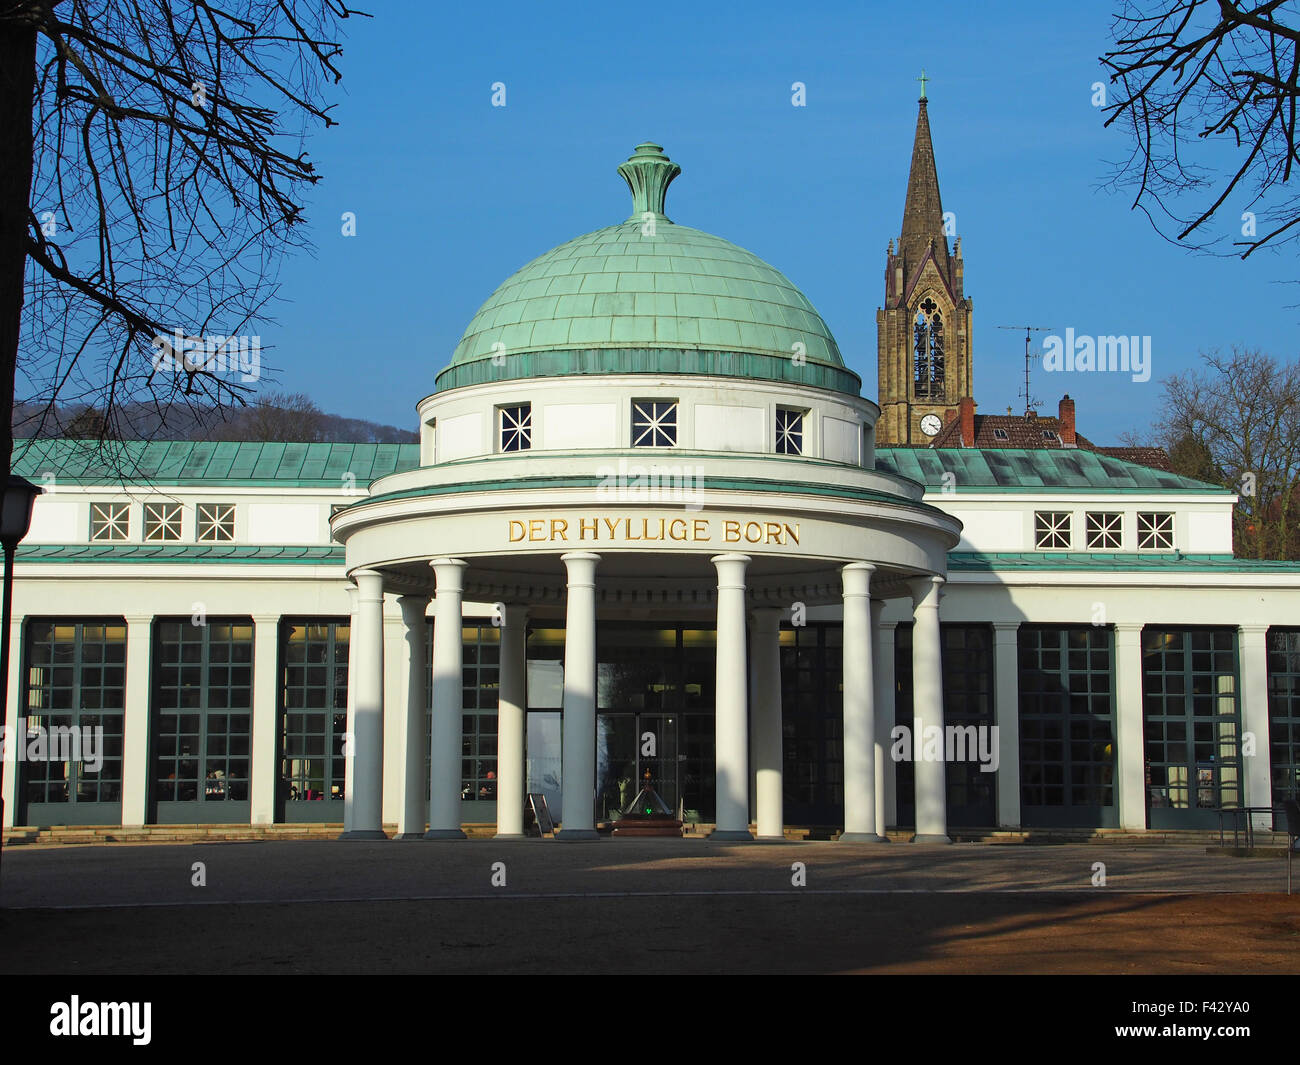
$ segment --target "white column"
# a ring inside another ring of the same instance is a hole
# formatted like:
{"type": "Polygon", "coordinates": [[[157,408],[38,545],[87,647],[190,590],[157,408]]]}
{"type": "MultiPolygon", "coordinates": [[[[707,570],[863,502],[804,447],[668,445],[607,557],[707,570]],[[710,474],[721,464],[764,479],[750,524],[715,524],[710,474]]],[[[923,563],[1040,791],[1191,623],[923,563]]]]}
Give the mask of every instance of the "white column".
{"type": "Polygon", "coordinates": [[[876,567],[863,562],[842,566],[843,600],[842,674],[844,831],[838,839],[842,842],[886,842],[877,829],[875,694],[872,670],[870,579],[876,567]]]}
{"type": "Polygon", "coordinates": [[[270,824],[274,822],[278,771],[276,755],[278,715],[280,702],[279,681],[279,614],[254,615],[252,746],[250,760],[250,803],[252,824],[270,824]]]}
{"type": "Polygon", "coordinates": [[[126,665],[122,774],[122,825],[127,828],[146,824],[150,769],[148,763],[150,695],[151,691],[151,646],[153,619],[152,615],[126,615],[127,630],[126,665]]]}
{"type": "Polygon", "coordinates": [[[1147,825],[1142,660],[1140,640],[1142,625],[1136,622],[1122,622],[1114,624],[1115,640],[1114,672],[1116,695],[1116,741],[1115,766],[1120,828],[1128,830],[1145,830],[1147,825]]]}
{"type": "MultiPolygon", "coordinates": [[[[1242,770],[1244,774],[1243,805],[1251,807],[1271,807],[1274,800],[1272,794],[1268,692],[1267,624],[1244,624],[1239,627],[1240,650],[1239,654],[1241,683],[1241,724],[1243,735],[1238,742],[1243,746],[1247,733],[1253,736],[1253,754],[1248,755],[1242,749],[1242,770]]],[[[1252,814],[1254,828],[1268,830],[1272,827],[1271,814],[1252,814]]],[[[1278,803],[1286,796],[1278,796],[1278,803]]]]}
{"type": "Polygon", "coordinates": [[[784,840],[783,807],[783,741],[781,692],[780,629],[781,607],[763,607],[752,611],[750,670],[750,683],[753,715],[751,745],[754,774],[755,816],[758,838],[784,840]]]}
{"type": "Polygon", "coordinates": [[[402,616],[404,638],[401,645],[401,659],[404,666],[405,686],[402,700],[398,704],[401,708],[404,727],[404,747],[402,801],[397,838],[401,840],[424,839],[428,806],[425,796],[428,779],[425,774],[425,712],[429,669],[426,646],[428,632],[427,617],[429,597],[424,595],[403,595],[397,600],[402,616]]]}
{"type": "Polygon", "coordinates": [[[525,761],[527,608],[522,606],[506,606],[501,618],[498,717],[497,788],[497,839],[523,838],[523,821],[525,794],[525,761]]]}
{"type": "Polygon", "coordinates": [[[896,764],[890,754],[892,747],[892,734],[895,718],[895,623],[885,623],[882,619],[885,603],[878,600],[872,602],[873,638],[872,642],[873,676],[876,695],[875,703],[876,751],[877,833],[884,839],[888,824],[897,824],[896,780],[896,764]]]}
{"type": "Polygon", "coordinates": [[[18,718],[24,715],[25,702],[21,686],[21,678],[24,646],[22,642],[22,618],[15,609],[10,632],[10,665],[9,676],[0,681],[6,685],[7,696],[6,709],[6,720],[0,723],[10,726],[4,735],[15,737],[5,745],[3,769],[3,828],[13,828],[17,811],[18,777],[19,766],[15,749],[18,742],[16,731],[18,718]]]}
{"type": "Polygon", "coordinates": [[[432,675],[433,697],[430,760],[430,795],[427,839],[466,839],[461,826],[461,780],[460,765],[463,737],[462,721],[463,621],[462,608],[463,574],[468,564],[460,560],[443,558],[431,561],[436,577],[432,675]]]}
{"type": "Polygon", "coordinates": [[[345,829],[340,838],[352,840],[387,839],[382,827],[384,668],[383,579],[378,571],[362,569],[353,574],[357,587],[349,654],[349,688],[352,696],[348,725],[351,753],[346,760],[345,829]]]}
{"type": "Polygon", "coordinates": [[[1019,728],[1019,683],[1018,622],[994,622],[995,699],[995,722],[998,728],[999,763],[997,773],[997,824],[1004,828],[1019,828],[1021,822],[1019,728]]]}
{"type": "Polygon", "coordinates": [[[952,843],[947,834],[946,813],[946,779],[942,669],[939,612],[939,602],[943,577],[916,578],[911,584],[914,616],[913,641],[913,720],[912,753],[914,761],[916,832],[913,843],[952,843]],[[939,737],[939,757],[933,757],[935,728],[939,737]],[[932,757],[924,757],[928,746],[932,757]]]}
{"type": "Polygon", "coordinates": [[[565,841],[593,840],[600,838],[594,827],[596,700],[595,599],[595,570],[601,556],[586,552],[571,552],[560,556],[567,569],[567,593],[563,688],[562,764],[563,820],[557,839],[565,841]]]}
{"type": "Polygon", "coordinates": [[[745,571],[751,557],[741,554],[729,553],[712,557],[718,573],[715,703],[715,754],[716,826],[710,838],[718,840],[749,840],[753,838],[748,827],[748,760],[747,681],[745,635],[745,571]]]}

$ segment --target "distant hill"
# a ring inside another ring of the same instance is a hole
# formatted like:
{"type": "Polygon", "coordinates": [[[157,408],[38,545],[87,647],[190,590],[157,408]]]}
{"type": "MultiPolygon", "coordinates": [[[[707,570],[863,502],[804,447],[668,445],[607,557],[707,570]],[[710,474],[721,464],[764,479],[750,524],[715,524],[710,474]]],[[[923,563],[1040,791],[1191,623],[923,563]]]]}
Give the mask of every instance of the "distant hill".
{"type": "MultiPolygon", "coordinates": [[[[185,409],[173,406],[163,417],[158,410],[144,404],[129,404],[117,410],[110,435],[116,439],[233,441],[264,440],[339,443],[418,443],[418,432],[323,412],[305,397],[274,394],[256,404],[229,412],[226,420],[220,420],[212,408],[185,409]]],[[[14,438],[99,437],[103,417],[83,405],[70,405],[47,412],[42,425],[41,416],[44,406],[16,402],[13,421],[14,438]]]]}

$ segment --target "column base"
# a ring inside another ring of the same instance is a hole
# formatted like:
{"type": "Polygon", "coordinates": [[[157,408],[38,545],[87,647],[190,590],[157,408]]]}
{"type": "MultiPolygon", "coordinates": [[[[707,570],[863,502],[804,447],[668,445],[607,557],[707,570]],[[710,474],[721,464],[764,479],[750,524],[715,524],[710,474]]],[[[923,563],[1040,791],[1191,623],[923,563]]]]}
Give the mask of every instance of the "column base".
{"type": "Polygon", "coordinates": [[[426,834],[421,830],[420,832],[406,832],[400,833],[393,838],[400,841],[423,840],[426,834]]]}
{"type": "Polygon", "coordinates": [[[570,842],[597,841],[601,839],[599,832],[594,829],[562,829],[553,836],[557,841],[570,842]]]}
{"type": "Polygon", "coordinates": [[[781,843],[790,843],[791,841],[783,835],[758,835],[754,837],[754,841],[760,843],[770,843],[774,844],[781,843]]]}
{"type": "Polygon", "coordinates": [[[354,830],[346,831],[340,834],[337,839],[343,841],[389,840],[389,837],[385,832],[377,829],[378,830],[354,830]]]}
{"type": "Polygon", "coordinates": [[[909,842],[916,844],[953,844],[951,838],[944,834],[915,834],[909,842]]]}
{"type": "Polygon", "coordinates": [[[464,832],[459,828],[449,829],[431,829],[423,834],[422,838],[426,840],[463,840],[468,838],[464,832]]]}
{"type": "Polygon", "coordinates": [[[529,838],[524,833],[498,833],[491,837],[495,840],[523,840],[529,838]]]}
{"type": "Polygon", "coordinates": [[[845,832],[838,837],[837,842],[860,843],[870,843],[875,844],[882,843],[886,844],[890,842],[887,838],[874,833],[858,832],[845,832]]]}
{"type": "Polygon", "coordinates": [[[754,842],[754,836],[747,830],[728,830],[716,829],[705,838],[715,841],[735,841],[754,842]]]}

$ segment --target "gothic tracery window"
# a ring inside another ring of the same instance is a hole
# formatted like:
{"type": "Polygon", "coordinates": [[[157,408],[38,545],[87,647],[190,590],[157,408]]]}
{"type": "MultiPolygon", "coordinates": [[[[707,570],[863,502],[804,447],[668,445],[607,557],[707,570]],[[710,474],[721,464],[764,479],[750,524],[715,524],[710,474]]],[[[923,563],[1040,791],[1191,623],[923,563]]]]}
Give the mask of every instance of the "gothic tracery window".
{"type": "Polygon", "coordinates": [[[916,396],[942,400],[945,393],[946,369],[944,328],[940,308],[928,295],[919,305],[914,322],[914,389],[916,396]]]}

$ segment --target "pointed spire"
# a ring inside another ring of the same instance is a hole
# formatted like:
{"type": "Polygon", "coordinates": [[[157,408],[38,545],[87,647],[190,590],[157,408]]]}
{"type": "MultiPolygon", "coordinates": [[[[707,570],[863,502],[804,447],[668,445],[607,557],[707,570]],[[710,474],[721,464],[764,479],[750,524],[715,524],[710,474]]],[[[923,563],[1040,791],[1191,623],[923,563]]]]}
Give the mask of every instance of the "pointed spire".
{"type": "Polygon", "coordinates": [[[945,280],[949,279],[948,246],[943,227],[943,213],[928,117],[928,101],[923,95],[918,104],[918,115],[899,249],[909,276],[920,264],[927,250],[933,245],[936,264],[945,280]]]}

